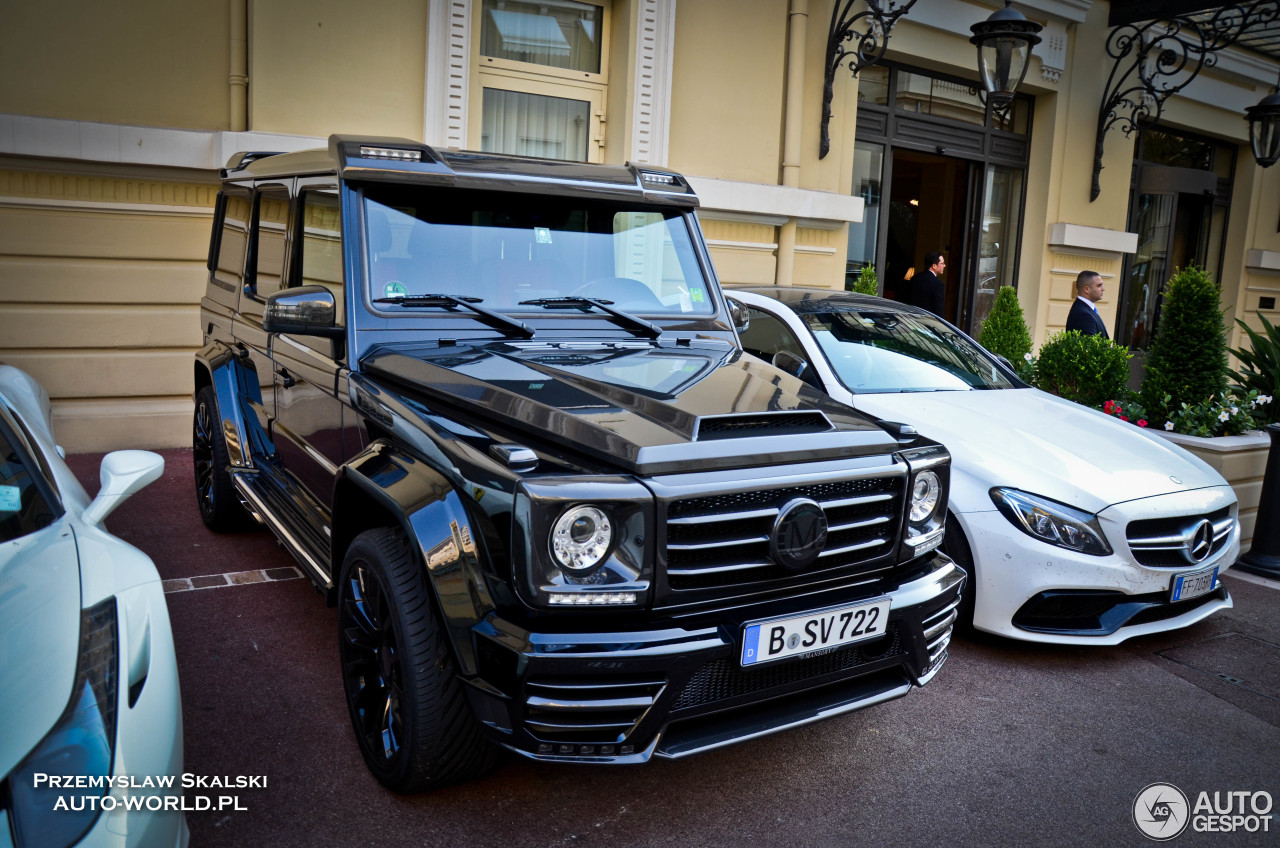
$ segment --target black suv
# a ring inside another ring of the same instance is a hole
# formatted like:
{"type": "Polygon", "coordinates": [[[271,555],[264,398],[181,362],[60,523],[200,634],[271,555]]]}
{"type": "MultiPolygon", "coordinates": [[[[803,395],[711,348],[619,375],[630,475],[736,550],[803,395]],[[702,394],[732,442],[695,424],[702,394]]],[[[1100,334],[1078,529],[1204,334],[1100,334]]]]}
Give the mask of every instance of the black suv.
{"type": "Polygon", "coordinates": [[[491,765],[500,746],[539,760],[621,764],[684,756],[895,698],[930,679],[944,662],[964,573],[936,549],[943,532],[950,457],[942,446],[838,404],[793,375],[742,352],[695,217],[696,198],[680,174],[649,168],[587,165],[434,149],[402,139],[333,137],[326,150],[286,154],[238,153],[227,165],[216,211],[201,318],[205,342],[195,361],[194,461],[200,510],[208,527],[222,531],[264,522],[338,611],[341,668],[355,734],[372,773],[392,790],[413,791],[471,777],[491,765]]]}

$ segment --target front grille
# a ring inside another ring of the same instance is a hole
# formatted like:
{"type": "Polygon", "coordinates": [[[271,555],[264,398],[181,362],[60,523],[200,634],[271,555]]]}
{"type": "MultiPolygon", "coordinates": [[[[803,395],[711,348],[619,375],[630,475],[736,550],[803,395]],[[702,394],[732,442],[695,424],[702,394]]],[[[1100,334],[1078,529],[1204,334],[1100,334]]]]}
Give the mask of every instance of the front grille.
{"type": "Polygon", "coordinates": [[[1214,525],[1212,549],[1205,559],[1212,557],[1226,546],[1236,522],[1231,516],[1229,506],[1210,513],[1154,519],[1146,519],[1130,522],[1126,529],[1127,540],[1136,562],[1147,567],[1185,568],[1193,564],[1181,553],[1185,548],[1185,539],[1202,519],[1207,519],[1214,525]]]}
{"type": "Polygon", "coordinates": [[[855,566],[854,573],[871,573],[891,565],[880,559],[893,550],[904,478],[889,475],[750,491],[673,501],[667,504],[665,561],[668,586],[675,591],[728,587],[795,577],[769,557],[770,535],[781,508],[793,499],[808,498],[820,504],[826,515],[829,531],[826,546],[815,563],[804,573],[813,574],[855,566]]]}
{"type": "Polygon", "coordinates": [[[607,744],[621,742],[658,698],[665,684],[663,678],[611,679],[579,679],[535,678],[526,683],[525,725],[536,738],[556,742],[607,744]]]}
{"type": "Polygon", "coordinates": [[[695,672],[672,706],[673,711],[717,703],[778,687],[793,686],[804,681],[842,672],[902,654],[902,646],[897,624],[891,625],[884,636],[876,640],[844,647],[817,656],[768,664],[753,668],[742,668],[735,659],[724,658],[711,661],[695,672]]]}
{"type": "Polygon", "coordinates": [[[699,418],[695,440],[702,441],[759,436],[768,436],[827,432],[833,429],[831,422],[823,413],[816,411],[801,411],[797,412],[780,412],[745,415],[711,416],[699,418]]]}

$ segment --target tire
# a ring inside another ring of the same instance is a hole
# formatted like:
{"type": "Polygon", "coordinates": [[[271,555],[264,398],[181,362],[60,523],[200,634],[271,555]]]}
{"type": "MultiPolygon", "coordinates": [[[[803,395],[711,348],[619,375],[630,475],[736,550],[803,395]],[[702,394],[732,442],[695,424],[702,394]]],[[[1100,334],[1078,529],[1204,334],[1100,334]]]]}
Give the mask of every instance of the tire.
{"type": "Polygon", "coordinates": [[[439,623],[421,565],[400,529],[380,528],[363,532],[354,539],[344,559],[338,588],[339,650],[343,681],[353,729],[368,768],[383,785],[396,792],[409,793],[465,781],[490,770],[497,761],[497,749],[483,738],[481,729],[470,710],[447,638],[439,623]]]}
{"type": "Polygon", "coordinates": [[[206,386],[197,393],[193,422],[193,459],[196,495],[202,518],[208,528],[217,532],[231,532],[250,528],[256,523],[243,506],[234,488],[229,472],[230,464],[224,435],[218,423],[220,419],[217,407],[216,394],[211,386],[206,386]]]}
{"type": "Polygon", "coordinates": [[[972,554],[966,538],[957,520],[952,515],[948,514],[942,550],[968,575],[957,611],[956,629],[971,632],[975,629],[973,625],[975,606],[975,598],[978,580],[972,554]]]}

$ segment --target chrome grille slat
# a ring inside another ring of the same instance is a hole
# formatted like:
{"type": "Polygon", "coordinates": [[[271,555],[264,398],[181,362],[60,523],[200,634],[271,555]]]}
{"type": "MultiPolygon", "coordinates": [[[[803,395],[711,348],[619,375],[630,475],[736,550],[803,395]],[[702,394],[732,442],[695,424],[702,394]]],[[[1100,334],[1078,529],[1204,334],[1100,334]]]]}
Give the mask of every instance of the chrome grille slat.
{"type": "Polygon", "coordinates": [[[837,568],[859,576],[893,567],[881,559],[894,548],[900,520],[898,510],[904,493],[905,475],[900,469],[881,469],[869,475],[853,476],[843,469],[832,470],[826,478],[779,474],[777,486],[768,480],[739,483],[716,494],[664,499],[666,537],[663,546],[667,587],[673,593],[719,589],[732,590],[745,584],[811,580],[811,575],[837,573],[837,568]],[[811,566],[798,573],[786,570],[772,558],[771,547],[775,520],[788,501],[802,498],[818,504],[827,516],[827,546],[811,566]]]}
{"type": "Polygon", "coordinates": [[[1202,520],[1208,519],[1213,525],[1213,538],[1210,551],[1205,560],[1210,559],[1222,552],[1237,524],[1237,520],[1231,514],[1231,507],[1227,506],[1209,513],[1194,514],[1151,519],[1141,519],[1130,522],[1126,529],[1126,540],[1135,560],[1141,565],[1158,568],[1185,568],[1193,565],[1182,553],[1187,532],[1202,520]]]}
{"type": "Polygon", "coordinates": [[[959,615],[953,610],[948,616],[938,623],[925,628],[924,633],[926,640],[932,640],[938,633],[948,632],[956,620],[959,615]]]}
{"type": "Polygon", "coordinates": [[[571,679],[561,680],[543,678],[528,681],[525,685],[525,727],[546,740],[562,742],[611,744],[623,738],[641,719],[657,700],[666,684],[665,679],[617,679],[598,682],[571,679]]]}
{"type": "Polygon", "coordinates": [[[526,699],[528,706],[540,709],[555,711],[581,711],[585,710],[604,711],[621,711],[639,708],[646,708],[652,704],[652,698],[621,698],[566,701],[546,698],[538,696],[531,696],[526,699]]]}

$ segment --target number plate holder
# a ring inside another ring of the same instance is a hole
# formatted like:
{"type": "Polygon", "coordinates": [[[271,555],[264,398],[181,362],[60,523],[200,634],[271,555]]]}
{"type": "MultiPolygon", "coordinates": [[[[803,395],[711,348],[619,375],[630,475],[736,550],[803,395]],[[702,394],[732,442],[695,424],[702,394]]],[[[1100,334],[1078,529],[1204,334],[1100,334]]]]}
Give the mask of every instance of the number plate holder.
{"type": "Polygon", "coordinates": [[[789,616],[752,622],[744,624],[742,636],[741,665],[747,667],[831,649],[880,637],[886,633],[891,600],[886,597],[789,616]]]}
{"type": "Polygon", "coordinates": [[[1170,602],[1175,602],[1200,596],[1213,590],[1217,584],[1218,565],[1203,570],[1175,575],[1170,591],[1170,602]]]}

